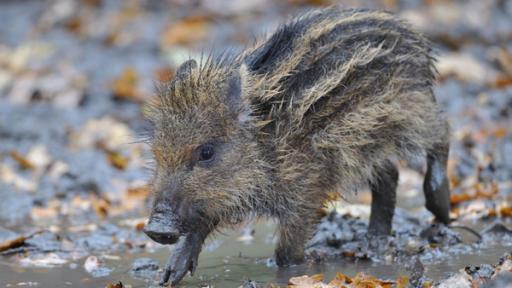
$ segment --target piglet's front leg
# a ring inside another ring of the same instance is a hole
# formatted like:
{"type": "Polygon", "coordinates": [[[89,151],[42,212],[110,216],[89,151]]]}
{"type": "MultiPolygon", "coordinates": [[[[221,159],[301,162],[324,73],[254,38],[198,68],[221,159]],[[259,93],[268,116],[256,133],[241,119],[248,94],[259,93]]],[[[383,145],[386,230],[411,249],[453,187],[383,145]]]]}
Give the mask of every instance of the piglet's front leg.
{"type": "Polygon", "coordinates": [[[187,234],[180,237],[171,256],[169,258],[164,269],[163,275],[160,281],[161,286],[165,285],[170,280],[172,286],[174,286],[182,280],[189,270],[192,276],[198,264],[198,257],[201,251],[202,245],[205,239],[205,237],[199,233],[190,233],[187,234]]]}

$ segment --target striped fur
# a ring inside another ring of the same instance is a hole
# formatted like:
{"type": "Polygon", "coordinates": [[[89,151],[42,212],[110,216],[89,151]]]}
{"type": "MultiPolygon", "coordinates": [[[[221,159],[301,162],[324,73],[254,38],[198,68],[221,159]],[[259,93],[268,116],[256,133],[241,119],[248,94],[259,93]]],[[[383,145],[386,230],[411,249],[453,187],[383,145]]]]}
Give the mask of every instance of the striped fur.
{"type": "Polygon", "coordinates": [[[377,176],[374,171],[385,164],[391,157],[410,158],[448,141],[448,127],[432,94],[435,71],[429,42],[406,24],[387,13],[367,10],[342,10],[334,8],[313,11],[292,20],[278,29],[272,36],[237,56],[217,61],[210,58],[198,67],[180,67],[180,76],[159,91],[160,96],[148,113],[156,127],[151,141],[157,164],[154,188],[156,201],[171,198],[192,210],[201,210],[201,221],[221,227],[238,223],[250,215],[264,215],[276,217],[280,220],[280,240],[276,253],[288,263],[303,257],[303,248],[317,219],[314,210],[322,206],[330,191],[347,192],[367,184],[377,176]],[[219,142],[222,158],[216,166],[206,169],[189,167],[191,151],[213,139],[219,142]],[[171,178],[181,184],[170,197],[165,187],[171,178]]]}

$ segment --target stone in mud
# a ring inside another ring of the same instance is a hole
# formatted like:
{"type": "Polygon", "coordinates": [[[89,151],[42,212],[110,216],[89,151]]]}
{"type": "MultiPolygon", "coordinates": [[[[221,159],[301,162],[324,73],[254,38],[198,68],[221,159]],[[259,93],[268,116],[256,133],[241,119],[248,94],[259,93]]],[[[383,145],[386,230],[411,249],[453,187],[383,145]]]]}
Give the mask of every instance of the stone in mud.
{"type": "Polygon", "coordinates": [[[487,227],[482,231],[482,235],[504,235],[502,234],[508,235],[512,235],[512,230],[510,229],[502,223],[498,222],[497,222],[487,227]]]}
{"type": "Polygon", "coordinates": [[[486,264],[481,264],[483,265],[475,266],[470,266],[465,268],[465,272],[473,277],[473,279],[489,280],[493,275],[495,273],[495,269],[492,265],[486,264]]]}
{"type": "Polygon", "coordinates": [[[246,280],[239,288],[256,288],[258,287],[256,282],[252,280],[248,280],[250,279],[246,280]]]}
{"type": "Polygon", "coordinates": [[[503,272],[498,275],[497,276],[481,286],[483,288],[512,288],[512,272],[503,272]]]}
{"type": "Polygon", "coordinates": [[[111,268],[106,266],[104,262],[102,260],[95,256],[89,256],[85,261],[84,265],[84,269],[92,276],[96,278],[99,277],[104,277],[110,275],[110,273],[114,270],[111,268]]]}
{"type": "Polygon", "coordinates": [[[38,252],[53,252],[62,250],[61,247],[61,243],[59,239],[58,235],[50,232],[43,232],[43,233],[36,235],[33,237],[25,240],[25,245],[29,246],[34,249],[38,252]]]}
{"type": "Polygon", "coordinates": [[[132,264],[132,265],[131,269],[129,273],[133,278],[144,279],[154,279],[156,275],[158,272],[159,267],[158,262],[152,259],[148,258],[137,258],[132,264]]]}
{"type": "Polygon", "coordinates": [[[457,244],[462,242],[461,236],[453,230],[442,224],[432,224],[431,226],[425,229],[420,233],[420,237],[426,239],[430,244],[452,245],[457,244]]]}

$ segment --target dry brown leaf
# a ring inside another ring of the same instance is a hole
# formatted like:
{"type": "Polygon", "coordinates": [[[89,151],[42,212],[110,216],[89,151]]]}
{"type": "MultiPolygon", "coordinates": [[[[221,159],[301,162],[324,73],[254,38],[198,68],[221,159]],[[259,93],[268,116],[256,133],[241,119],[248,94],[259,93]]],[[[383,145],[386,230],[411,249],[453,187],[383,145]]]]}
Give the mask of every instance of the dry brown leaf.
{"type": "Polygon", "coordinates": [[[351,258],[355,258],[356,256],[355,252],[353,251],[343,251],[342,254],[343,257],[351,258]]]}
{"type": "Polygon", "coordinates": [[[80,34],[82,26],[82,22],[80,18],[77,16],[75,16],[68,20],[65,24],[65,28],[70,32],[77,35],[80,34]]]}
{"type": "Polygon", "coordinates": [[[22,169],[27,170],[33,170],[35,167],[33,163],[24,156],[19,153],[15,150],[11,150],[10,152],[10,156],[19,164],[22,169]]]}
{"type": "Polygon", "coordinates": [[[127,189],[126,194],[127,197],[143,198],[147,198],[148,197],[150,193],[149,187],[148,185],[144,185],[142,186],[134,187],[127,189]]]}
{"type": "Polygon", "coordinates": [[[93,198],[92,202],[92,206],[97,215],[102,218],[106,218],[108,215],[110,207],[110,201],[107,200],[102,198],[93,198]]]}
{"type": "Polygon", "coordinates": [[[116,168],[120,170],[124,170],[127,166],[129,161],[127,157],[126,157],[120,153],[115,151],[107,151],[107,158],[111,165],[116,168]]]}
{"type": "Polygon", "coordinates": [[[143,231],[144,227],[145,227],[145,223],[142,221],[140,222],[139,222],[135,225],[135,229],[138,231],[143,231]]]}
{"type": "Polygon", "coordinates": [[[112,81],[111,86],[113,98],[117,100],[126,100],[138,102],[142,101],[142,97],[140,93],[137,88],[139,77],[137,72],[134,68],[128,67],[122,72],[120,76],[112,81]]]}
{"type": "Polygon", "coordinates": [[[460,194],[452,194],[450,197],[450,203],[453,205],[457,205],[463,202],[471,201],[477,199],[491,199],[496,196],[499,191],[499,186],[495,183],[491,183],[484,185],[481,183],[476,183],[469,192],[465,192],[460,194]]]}
{"type": "Polygon", "coordinates": [[[106,287],[107,288],[124,288],[124,286],[120,280],[118,283],[108,283],[106,287]]]}
{"type": "Polygon", "coordinates": [[[85,4],[90,6],[97,7],[101,5],[102,1],[103,0],[81,0],[81,2],[85,4]]]}
{"type": "Polygon", "coordinates": [[[211,20],[209,17],[201,16],[196,16],[192,17],[186,18],[179,22],[169,25],[167,29],[163,33],[161,40],[161,43],[163,47],[175,45],[190,45],[198,42],[207,38],[208,34],[209,26],[211,20]]]}
{"type": "Polygon", "coordinates": [[[317,275],[310,276],[304,275],[290,278],[289,281],[289,286],[294,287],[311,287],[311,288],[315,287],[314,285],[322,284],[321,282],[323,279],[323,275],[319,274],[315,274],[317,275]]]}
{"type": "Polygon", "coordinates": [[[308,6],[325,6],[332,5],[331,1],[325,0],[288,0],[288,3],[292,5],[296,5],[303,6],[307,5],[308,6]]]}
{"type": "Polygon", "coordinates": [[[489,209],[487,216],[490,217],[512,217],[512,207],[506,206],[507,207],[502,207],[498,209],[496,208],[489,209]]]}
{"type": "Polygon", "coordinates": [[[19,247],[23,245],[27,239],[29,239],[36,235],[41,233],[43,231],[37,231],[27,236],[19,236],[12,239],[8,239],[0,243],[0,252],[19,247]]]}
{"type": "Polygon", "coordinates": [[[506,76],[498,76],[495,80],[490,86],[493,88],[502,89],[512,85],[512,77],[506,76]]]}
{"type": "Polygon", "coordinates": [[[13,239],[9,239],[1,243],[0,244],[0,252],[19,247],[23,245],[26,239],[24,236],[20,236],[18,237],[13,239]]]}
{"type": "Polygon", "coordinates": [[[328,285],[336,288],[343,288],[347,287],[345,282],[341,280],[334,278],[336,279],[332,279],[331,282],[328,283],[328,285]]]}
{"type": "Polygon", "coordinates": [[[480,184],[482,183],[478,183],[475,185],[476,193],[476,197],[479,198],[491,199],[492,198],[499,192],[499,188],[497,184],[498,183],[491,183],[486,185],[480,184]]]}
{"type": "Polygon", "coordinates": [[[318,282],[319,282],[323,281],[324,277],[324,275],[322,274],[315,274],[309,277],[317,281],[318,282]]]}
{"type": "Polygon", "coordinates": [[[381,280],[377,278],[374,276],[368,275],[362,272],[359,272],[353,279],[353,283],[351,284],[355,287],[362,288],[375,288],[380,287],[387,288],[391,288],[395,282],[393,281],[381,280]]]}
{"type": "Polygon", "coordinates": [[[352,279],[346,275],[340,272],[337,272],[336,275],[335,279],[341,280],[342,281],[348,284],[352,283],[352,279]]]}
{"type": "Polygon", "coordinates": [[[409,277],[405,276],[401,276],[403,277],[399,277],[396,282],[396,288],[405,288],[409,287],[409,277]]]}
{"type": "MultiPolygon", "coordinates": [[[[494,129],[492,132],[493,135],[498,138],[505,138],[507,136],[508,132],[508,130],[507,129],[503,127],[501,127],[494,129]]],[[[511,85],[512,83],[512,78],[511,80],[511,85]]]]}
{"type": "Polygon", "coordinates": [[[471,201],[472,200],[476,198],[474,195],[470,195],[466,193],[461,193],[463,194],[454,194],[450,195],[450,201],[451,205],[457,205],[463,202],[471,201]]]}
{"type": "Polygon", "coordinates": [[[512,217],[512,207],[503,207],[500,209],[500,213],[502,217],[512,217]]]}

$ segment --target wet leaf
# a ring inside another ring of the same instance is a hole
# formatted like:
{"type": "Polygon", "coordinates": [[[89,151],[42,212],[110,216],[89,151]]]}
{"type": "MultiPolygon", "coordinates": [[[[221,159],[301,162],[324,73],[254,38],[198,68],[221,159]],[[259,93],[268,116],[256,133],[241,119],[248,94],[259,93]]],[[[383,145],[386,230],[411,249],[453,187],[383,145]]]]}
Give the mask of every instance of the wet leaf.
{"type": "Polygon", "coordinates": [[[0,243],[0,252],[19,247],[23,245],[27,239],[29,239],[38,234],[42,233],[42,231],[41,230],[25,236],[21,235],[14,238],[5,240],[5,241],[0,243]]]}
{"type": "Polygon", "coordinates": [[[150,192],[149,186],[147,185],[142,185],[144,186],[132,187],[128,189],[127,188],[126,195],[127,197],[146,198],[149,196],[150,192]]]}
{"type": "Polygon", "coordinates": [[[65,24],[66,29],[72,33],[77,35],[81,32],[82,26],[82,21],[79,17],[75,16],[67,20],[65,24]]]}
{"type": "Polygon", "coordinates": [[[138,222],[135,226],[135,229],[138,231],[143,231],[143,230],[145,226],[145,222],[141,221],[142,222],[138,222]]]}
{"type": "Polygon", "coordinates": [[[320,280],[318,275],[318,273],[317,275],[309,276],[305,275],[296,277],[293,277],[289,279],[289,286],[292,287],[302,287],[306,288],[311,287],[318,287],[314,285],[318,285],[322,284],[321,281],[323,279],[323,274],[321,277],[322,277],[320,280]]]}
{"type": "Polygon", "coordinates": [[[121,283],[123,282],[120,281],[116,283],[108,283],[106,287],[107,288],[122,288],[126,287],[121,283]]]}
{"type": "Polygon", "coordinates": [[[491,83],[491,87],[493,87],[499,89],[507,88],[507,87],[512,85],[512,77],[510,76],[499,76],[495,79],[494,83],[491,83]]]}
{"type": "Polygon", "coordinates": [[[129,162],[128,158],[127,158],[123,155],[120,153],[116,151],[107,151],[107,158],[111,165],[116,168],[120,170],[124,170],[127,166],[129,162]]]}
{"type": "Polygon", "coordinates": [[[19,247],[23,245],[26,239],[24,236],[20,236],[18,237],[13,239],[9,239],[1,243],[0,244],[0,252],[19,247]]]}
{"type": "Polygon", "coordinates": [[[307,6],[305,5],[318,6],[325,6],[332,5],[332,2],[327,0],[288,0],[288,3],[292,5],[307,6]]]}
{"type": "Polygon", "coordinates": [[[477,183],[468,191],[463,193],[455,194],[450,195],[450,203],[453,205],[457,205],[463,202],[466,202],[478,199],[491,199],[496,196],[499,191],[499,186],[495,183],[490,183],[485,185],[481,183],[477,183]]]}
{"type": "Polygon", "coordinates": [[[102,218],[106,218],[108,216],[110,207],[110,201],[107,200],[103,198],[98,198],[94,197],[92,201],[92,205],[94,210],[98,216],[102,218]]]}
{"type": "Polygon", "coordinates": [[[403,277],[399,277],[396,282],[396,288],[405,288],[409,287],[409,277],[405,276],[401,276],[403,277]]]}
{"type": "Polygon", "coordinates": [[[352,283],[352,279],[346,275],[340,272],[337,272],[336,275],[335,279],[342,281],[348,284],[352,283]]]}
{"type": "Polygon", "coordinates": [[[10,152],[10,156],[19,164],[22,169],[27,170],[31,170],[35,168],[34,164],[24,156],[19,153],[15,150],[11,150],[10,152]]]}
{"type": "Polygon", "coordinates": [[[142,101],[142,97],[138,89],[139,76],[137,72],[134,68],[128,67],[123,71],[119,77],[113,80],[111,84],[112,94],[113,98],[117,100],[125,100],[138,102],[142,101]]]}
{"type": "Polygon", "coordinates": [[[200,16],[194,16],[183,19],[179,22],[171,24],[168,27],[164,32],[161,38],[161,44],[165,47],[176,45],[189,45],[194,44],[207,38],[210,21],[210,17],[200,16]]]}

